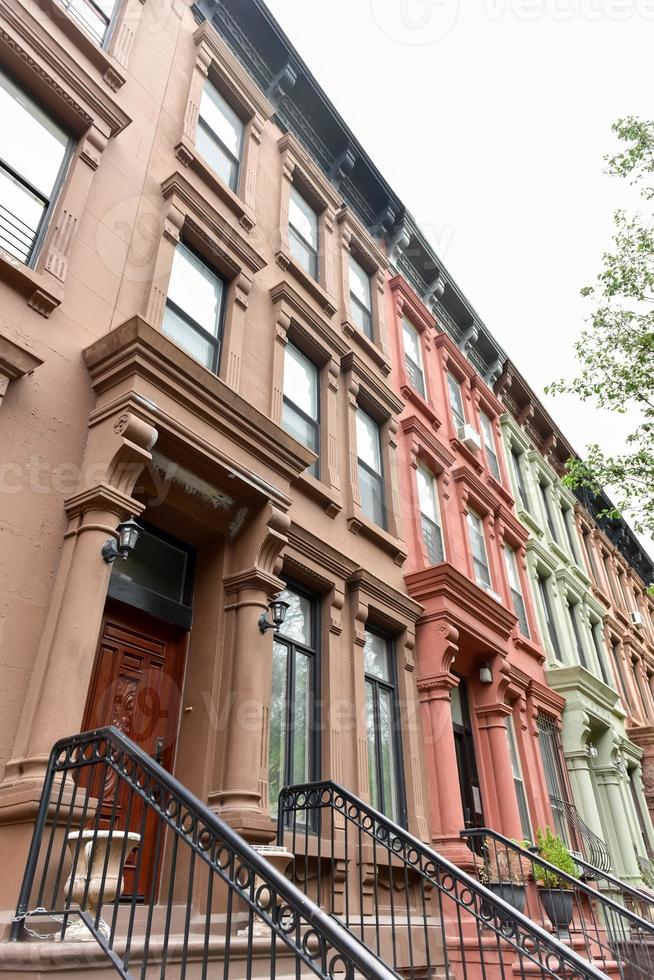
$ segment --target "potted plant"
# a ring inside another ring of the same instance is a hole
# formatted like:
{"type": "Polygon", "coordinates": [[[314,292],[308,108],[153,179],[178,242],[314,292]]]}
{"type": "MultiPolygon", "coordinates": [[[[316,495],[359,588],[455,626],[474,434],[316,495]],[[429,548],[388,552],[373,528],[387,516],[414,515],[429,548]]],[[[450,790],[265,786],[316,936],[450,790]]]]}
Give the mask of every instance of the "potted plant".
{"type": "MultiPolygon", "coordinates": [[[[539,889],[539,894],[544,908],[556,933],[565,936],[569,935],[569,927],[573,917],[574,897],[571,884],[564,878],[534,861],[534,873],[539,889]]],[[[538,829],[537,835],[538,855],[574,879],[579,877],[575,863],[565,843],[548,827],[544,830],[538,829]]]]}
{"type": "MultiPolygon", "coordinates": [[[[484,865],[479,874],[480,881],[495,894],[520,912],[524,910],[526,897],[525,886],[526,871],[519,853],[490,837],[484,837],[483,842],[484,865]]],[[[522,847],[530,846],[528,841],[515,841],[511,842],[522,847]]]]}

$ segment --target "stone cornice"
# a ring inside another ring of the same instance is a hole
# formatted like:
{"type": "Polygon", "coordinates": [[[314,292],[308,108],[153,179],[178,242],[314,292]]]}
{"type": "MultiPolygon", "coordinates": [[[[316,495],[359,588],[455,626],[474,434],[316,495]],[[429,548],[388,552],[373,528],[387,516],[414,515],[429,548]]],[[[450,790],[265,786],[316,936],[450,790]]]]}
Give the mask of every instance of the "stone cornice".
{"type": "MultiPolygon", "coordinates": [[[[503,648],[517,622],[517,617],[449,563],[444,561],[438,565],[407,574],[405,579],[409,593],[426,607],[428,616],[432,614],[429,600],[441,598],[447,606],[449,620],[457,629],[461,628],[461,613],[473,620],[480,632],[491,631],[495,636],[495,643],[503,648]]],[[[489,645],[493,643],[493,638],[488,636],[489,645]]],[[[434,615],[441,616],[441,610],[434,615]]]]}
{"type": "Polygon", "coordinates": [[[223,216],[211,206],[200,192],[184,175],[177,170],[162,182],[161,189],[164,198],[174,204],[181,203],[183,213],[189,212],[206,226],[219,245],[225,248],[227,261],[232,265],[234,274],[244,268],[253,276],[267,265],[266,260],[223,216]],[[233,267],[235,258],[238,267],[233,267]]]}
{"type": "MultiPolygon", "coordinates": [[[[94,390],[98,394],[104,394],[119,386],[122,392],[131,378],[142,378],[171,397],[178,404],[204,420],[259,459],[265,459],[271,469],[292,480],[315,459],[315,455],[295,440],[209,371],[140,317],[133,317],[104,336],[85,350],[84,355],[94,390]]],[[[169,423],[155,404],[149,404],[148,412],[163,433],[169,423]]]]}
{"type": "Polygon", "coordinates": [[[593,704],[606,711],[617,714],[618,717],[622,717],[619,694],[580,665],[574,665],[547,669],[546,674],[548,683],[558,692],[566,697],[566,701],[569,705],[573,698],[584,698],[591,708],[593,704]]]}
{"type": "Polygon", "coordinates": [[[371,266],[376,266],[378,270],[384,271],[388,268],[389,260],[385,253],[373,239],[350,208],[344,205],[336,213],[336,222],[348,231],[351,237],[355,242],[358,250],[363,253],[371,266]]]}
{"type": "Polygon", "coordinates": [[[296,522],[292,522],[288,534],[289,545],[321,567],[342,583],[346,582],[358,567],[356,562],[351,560],[296,522]]]}
{"type": "Polygon", "coordinates": [[[313,330],[328,352],[337,357],[343,357],[350,349],[347,343],[330,325],[327,319],[317,314],[315,310],[285,278],[270,289],[270,296],[274,306],[280,306],[282,310],[301,327],[306,324],[313,330]]]}
{"type": "Polygon", "coordinates": [[[454,464],[456,458],[448,446],[442,443],[429,427],[417,416],[413,414],[400,419],[400,427],[407,437],[413,438],[416,444],[416,455],[420,457],[422,448],[430,458],[438,463],[443,470],[448,469],[454,464]]]}
{"type": "Polygon", "coordinates": [[[402,312],[406,314],[414,326],[422,331],[436,328],[436,316],[428,309],[414,290],[407,282],[402,275],[395,275],[388,284],[394,299],[397,304],[397,297],[401,298],[402,312]]]}
{"type": "Polygon", "coordinates": [[[208,21],[204,21],[196,30],[193,36],[197,48],[204,45],[214,64],[221,74],[221,78],[240,107],[246,110],[250,116],[255,112],[265,121],[271,118],[274,113],[274,107],[264,95],[215,29],[208,21]]]}
{"type": "Polygon", "coordinates": [[[350,351],[341,359],[341,368],[344,373],[351,373],[356,381],[360,382],[369,397],[373,399],[387,416],[397,416],[405,406],[387,384],[374,373],[362,359],[354,351],[350,351]]]}
{"type": "Polygon", "coordinates": [[[566,702],[565,698],[544,683],[534,679],[529,682],[527,693],[528,697],[534,702],[537,708],[542,708],[559,718],[565,706],[566,702]]]}
{"type": "Polygon", "coordinates": [[[89,76],[70,52],[63,49],[41,23],[37,21],[19,0],[0,0],[0,44],[6,46],[15,58],[20,59],[26,69],[37,75],[40,83],[51,91],[54,99],[76,118],[79,132],[83,132],[92,124],[102,122],[108,136],[116,136],[132,121],[104,87],[89,76]]]}
{"type": "Polygon", "coordinates": [[[413,624],[419,619],[423,612],[423,606],[418,602],[384,582],[366,569],[358,567],[348,580],[347,584],[350,589],[356,589],[374,604],[382,604],[392,610],[399,616],[401,621],[408,621],[413,624]]]}

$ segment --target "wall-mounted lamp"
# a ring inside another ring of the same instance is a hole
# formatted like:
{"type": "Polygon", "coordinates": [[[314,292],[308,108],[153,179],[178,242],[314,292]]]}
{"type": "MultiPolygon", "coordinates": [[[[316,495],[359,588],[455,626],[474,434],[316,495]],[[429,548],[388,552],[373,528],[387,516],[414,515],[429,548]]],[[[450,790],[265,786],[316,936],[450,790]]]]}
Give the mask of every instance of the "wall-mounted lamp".
{"type": "Polygon", "coordinates": [[[276,596],[270,603],[268,607],[271,613],[272,623],[268,620],[265,613],[261,613],[258,622],[260,631],[263,635],[270,629],[279,630],[283,624],[285,619],[287,610],[290,608],[290,604],[276,596]]]}
{"type": "Polygon", "coordinates": [[[493,682],[492,668],[490,662],[486,662],[486,663],[482,665],[479,671],[479,677],[480,683],[487,684],[492,684],[493,682]]]}
{"type": "Polygon", "coordinates": [[[135,547],[142,529],[131,517],[129,520],[119,524],[117,529],[118,533],[118,541],[113,538],[109,539],[103,546],[101,550],[102,558],[106,563],[111,564],[118,558],[127,559],[135,547]]]}
{"type": "Polygon", "coordinates": [[[598,757],[598,750],[596,746],[591,743],[589,743],[587,747],[587,751],[590,758],[594,759],[598,757]]]}

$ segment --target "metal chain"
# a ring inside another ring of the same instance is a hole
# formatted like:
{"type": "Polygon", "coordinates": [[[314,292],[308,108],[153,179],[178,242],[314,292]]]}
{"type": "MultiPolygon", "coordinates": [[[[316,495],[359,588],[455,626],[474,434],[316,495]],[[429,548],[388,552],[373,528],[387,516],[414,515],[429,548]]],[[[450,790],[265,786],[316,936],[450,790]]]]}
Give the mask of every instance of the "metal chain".
{"type": "MultiPolygon", "coordinates": [[[[54,939],[57,933],[47,934],[42,934],[27,927],[25,921],[28,917],[38,913],[46,913],[49,911],[42,907],[37,908],[13,917],[12,922],[22,922],[24,932],[33,937],[39,939],[50,940],[54,939]]],[[[49,917],[55,921],[63,923],[65,917],[52,914],[49,917]]]]}

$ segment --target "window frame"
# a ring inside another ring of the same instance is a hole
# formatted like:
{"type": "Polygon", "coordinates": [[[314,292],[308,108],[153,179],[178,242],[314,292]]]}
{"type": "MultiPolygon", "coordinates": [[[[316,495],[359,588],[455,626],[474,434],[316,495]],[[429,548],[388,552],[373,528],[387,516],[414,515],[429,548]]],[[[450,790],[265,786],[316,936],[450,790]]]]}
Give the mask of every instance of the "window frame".
{"type": "Polygon", "coordinates": [[[605,658],[606,656],[602,639],[602,625],[600,619],[590,624],[590,629],[594,647],[598,662],[601,676],[603,681],[607,686],[611,687],[611,681],[609,675],[608,666],[605,658]]]}
{"type": "Polygon", "coordinates": [[[492,419],[483,408],[479,408],[480,424],[488,468],[492,476],[498,483],[502,483],[497,441],[495,435],[492,419]]]}
{"type": "Polygon", "coordinates": [[[515,722],[513,711],[506,718],[506,726],[509,749],[509,757],[513,775],[513,780],[523,836],[525,840],[533,840],[533,826],[530,813],[528,796],[522,766],[515,722]]]}
{"type": "Polygon", "coordinates": [[[538,589],[543,609],[545,626],[552,650],[557,660],[562,661],[562,649],[558,629],[554,615],[554,609],[549,592],[549,587],[548,582],[552,575],[543,576],[537,573],[538,589]]]}
{"type": "Polygon", "coordinates": [[[321,286],[320,254],[321,238],[321,214],[299,189],[298,182],[292,181],[290,186],[289,193],[288,226],[287,231],[289,243],[289,252],[293,260],[302,270],[306,275],[310,277],[321,286]],[[316,247],[312,246],[292,223],[291,218],[291,202],[294,193],[299,197],[311,211],[315,217],[316,247]],[[295,236],[311,255],[315,262],[314,271],[311,271],[305,267],[293,252],[291,244],[291,233],[295,236]]]}
{"type": "Polygon", "coordinates": [[[422,336],[421,331],[417,329],[406,314],[403,314],[401,326],[403,351],[405,360],[405,368],[408,382],[411,387],[423,400],[427,401],[427,388],[424,367],[424,358],[422,348],[422,336]],[[415,335],[420,363],[416,363],[409,354],[407,349],[406,336],[407,329],[415,335]],[[419,386],[416,382],[416,378],[419,378],[419,386]]]}
{"type": "Polygon", "coordinates": [[[364,320],[368,325],[368,329],[359,327],[352,316],[353,326],[358,330],[369,340],[373,343],[375,342],[374,333],[373,289],[372,276],[350,250],[347,257],[347,275],[348,279],[350,311],[355,307],[363,312],[364,316],[364,320]],[[351,285],[351,277],[352,264],[356,265],[367,277],[370,307],[366,308],[352,290],[351,285]]]}
{"type": "Polygon", "coordinates": [[[466,517],[470,547],[470,555],[472,563],[475,583],[486,592],[493,592],[493,578],[491,574],[486,537],[486,531],[484,518],[474,509],[470,508],[467,512],[466,517]],[[475,556],[472,536],[471,531],[473,531],[480,536],[483,546],[485,561],[485,567],[488,577],[488,584],[479,580],[476,567],[478,560],[475,556]],[[475,518],[481,524],[481,531],[472,525],[475,518]]]}
{"type": "MultiPolygon", "coordinates": [[[[366,623],[365,633],[374,635],[383,640],[386,646],[389,666],[389,681],[385,681],[375,675],[367,673],[365,669],[365,653],[361,650],[364,657],[363,669],[364,683],[364,698],[367,703],[366,693],[368,683],[372,686],[374,694],[376,775],[379,779],[384,771],[381,762],[381,735],[379,725],[379,701],[378,692],[380,687],[390,694],[393,726],[393,748],[396,767],[395,777],[397,798],[395,802],[397,810],[395,818],[384,810],[383,779],[377,787],[380,812],[401,825],[406,826],[407,819],[406,802],[406,792],[403,761],[403,751],[401,733],[401,716],[399,711],[397,657],[395,640],[390,634],[378,628],[373,624],[366,623]]],[[[370,782],[371,773],[370,768],[371,764],[368,740],[368,777],[370,782]]],[[[366,733],[368,729],[368,712],[366,703],[366,733]]]]}
{"type": "Polygon", "coordinates": [[[224,344],[226,301],[229,283],[207,260],[203,255],[194,248],[185,239],[181,238],[174,250],[180,247],[189,251],[199,261],[221,282],[222,288],[220,306],[217,316],[218,328],[216,335],[212,335],[202,325],[195,321],[173,301],[169,300],[170,281],[173,275],[174,263],[171,267],[170,276],[168,282],[161,327],[162,331],[166,337],[182,349],[187,355],[217,376],[220,374],[222,352],[224,344]],[[185,348],[180,345],[165,329],[165,318],[169,303],[175,314],[181,318],[191,329],[199,333],[203,339],[209,342],[213,350],[211,367],[207,367],[185,348]]]}
{"type": "Polygon", "coordinates": [[[514,612],[518,620],[518,626],[522,635],[527,639],[531,638],[527,611],[520,573],[520,565],[518,557],[518,553],[516,549],[507,544],[504,547],[504,557],[507,576],[514,612]],[[516,582],[516,588],[511,581],[511,573],[513,572],[516,582]]]}
{"type": "MultiPolygon", "coordinates": [[[[293,701],[291,697],[295,674],[295,652],[297,648],[302,654],[311,658],[311,707],[310,716],[307,720],[309,731],[308,745],[309,749],[309,782],[318,779],[321,767],[320,713],[321,672],[322,668],[320,647],[321,631],[320,617],[321,611],[321,597],[290,579],[284,579],[285,591],[293,592],[311,603],[311,647],[283,635],[282,628],[274,633],[273,644],[277,642],[286,647],[286,668],[285,715],[283,737],[286,741],[284,748],[284,776],[280,790],[286,785],[290,785],[296,780],[292,779],[294,719],[293,701]]],[[[271,816],[276,817],[277,805],[273,811],[271,806],[271,816]]],[[[268,778],[270,784],[270,761],[268,767],[268,778]]],[[[274,802],[269,793],[269,806],[274,802]]],[[[308,829],[312,829],[311,819],[308,829]]],[[[274,658],[274,646],[271,654],[274,658]]],[[[270,741],[268,747],[270,759],[270,741]]]]}
{"type": "Polygon", "coordinates": [[[544,513],[546,524],[551,536],[552,540],[555,544],[560,545],[554,517],[550,504],[549,492],[552,484],[547,480],[540,478],[538,482],[544,513]]]}
{"type": "Polygon", "coordinates": [[[223,180],[232,192],[238,195],[243,164],[243,159],[248,121],[243,119],[234,106],[215,83],[209,74],[205,80],[199,105],[195,140],[198,152],[202,152],[197,141],[197,133],[202,129],[209,139],[214,140],[219,146],[221,150],[235,165],[235,171],[234,182],[226,181],[212,165],[204,153],[202,155],[207,164],[218,177],[223,180]],[[203,95],[207,86],[211,86],[222,100],[226,103],[241,123],[241,129],[238,156],[234,156],[214,130],[203,120],[201,108],[203,95]]]}
{"type": "Polygon", "coordinates": [[[314,428],[316,448],[306,446],[318,455],[318,459],[308,467],[307,471],[317,479],[321,480],[321,388],[320,379],[321,369],[300,347],[291,340],[287,340],[284,350],[284,362],[282,380],[282,409],[281,424],[285,431],[296,438],[284,425],[284,418],[283,407],[287,405],[314,428]],[[298,352],[312,367],[315,373],[316,393],[316,418],[312,419],[286,393],[284,387],[286,359],[289,347],[298,352]]]}
{"type": "Polygon", "coordinates": [[[579,852],[579,841],[575,839],[566,814],[566,806],[570,806],[571,802],[560,734],[553,719],[538,711],[537,722],[538,740],[548,796],[556,831],[570,849],[579,852]],[[563,804],[563,808],[554,804],[563,804]],[[560,795],[555,795],[557,789],[560,795]]]}
{"type": "Polygon", "coordinates": [[[384,531],[388,531],[388,510],[386,496],[386,477],[384,465],[381,424],[361,405],[357,405],[356,412],[355,426],[357,457],[357,478],[359,482],[359,496],[362,501],[360,473],[362,467],[367,474],[380,484],[381,491],[380,496],[382,512],[382,523],[378,522],[374,517],[367,513],[361,503],[362,514],[369,520],[384,531]],[[359,445],[358,432],[356,432],[356,422],[360,414],[364,416],[375,426],[377,437],[377,446],[380,463],[380,473],[376,473],[372,468],[359,454],[359,445]]]}
{"type": "MultiPolygon", "coordinates": [[[[113,8],[109,17],[106,22],[106,28],[101,39],[70,9],[74,0],[55,0],[80,29],[81,29],[90,37],[100,50],[107,51],[110,45],[117,18],[117,13],[121,5],[121,0],[114,0],[113,8]]],[[[104,20],[106,16],[99,6],[92,0],[84,0],[84,3],[93,8],[96,13],[104,20]]]]}
{"type": "Polygon", "coordinates": [[[461,386],[461,382],[451,370],[447,370],[447,386],[451,420],[455,431],[456,436],[458,433],[458,429],[466,425],[464,400],[461,386]],[[461,414],[459,423],[459,415],[455,408],[454,404],[455,400],[459,402],[461,407],[461,414]],[[458,398],[454,400],[451,385],[454,384],[458,393],[458,398]]]}
{"type": "Polygon", "coordinates": [[[568,615],[571,626],[580,665],[587,670],[589,670],[588,660],[582,637],[581,626],[578,619],[577,607],[582,604],[578,601],[572,603],[569,598],[566,601],[568,615]]]}
{"type": "Polygon", "coordinates": [[[423,461],[418,461],[416,467],[416,487],[421,526],[421,535],[424,549],[431,565],[438,564],[446,560],[446,552],[438,488],[438,478],[423,461]],[[432,501],[437,517],[437,522],[423,512],[420,499],[419,476],[422,472],[429,480],[432,501]],[[432,558],[425,530],[425,523],[437,529],[440,542],[440,550],[442,557],[435,561],[432,558]]]}
{"type": "Polygon", "coordinates": [[[510,448],[510,452],[516,487],[518,494],[519,501],[526,513],[530,513],[529,506],[529,499],[526,484],[520,463],[521,458],[524,454],[524,450],[518,450],[513,443],[510,448]]]}
{"type": "Polygon", "coordinates": [[[0,243],[0,248],[27,269],[35,269],[40,257],[42,248],[51,223],[53,213],[58,203],[60,194],[69,174],[71,164],[78,141],[58,120],[52,112],[49,105],[37,103],[31,92],[21,79],[16,77],[9,71],[0,68],[0,75],[5,75],[9,81],[13,85],[58,129],[66,136],[66,143],[57,175],[53,184],[51,193],[48,198],[28,180],[20,174],[0,157],[0,172],[4,172],[32,196],[38,198],[44,205],[40,218],[27,254],[24,260],[15,255],[0,243]]]}
{"type": "Polygon", "coordinates": [[[573,530],[574,524],[574,513],[571,507],[567,507],[562,504],[560,508],[561,516],[564,527],[565,534],[572,560],[577,564],[579,563],[579,556],[577,546],[575,542],[573,530]]]}

